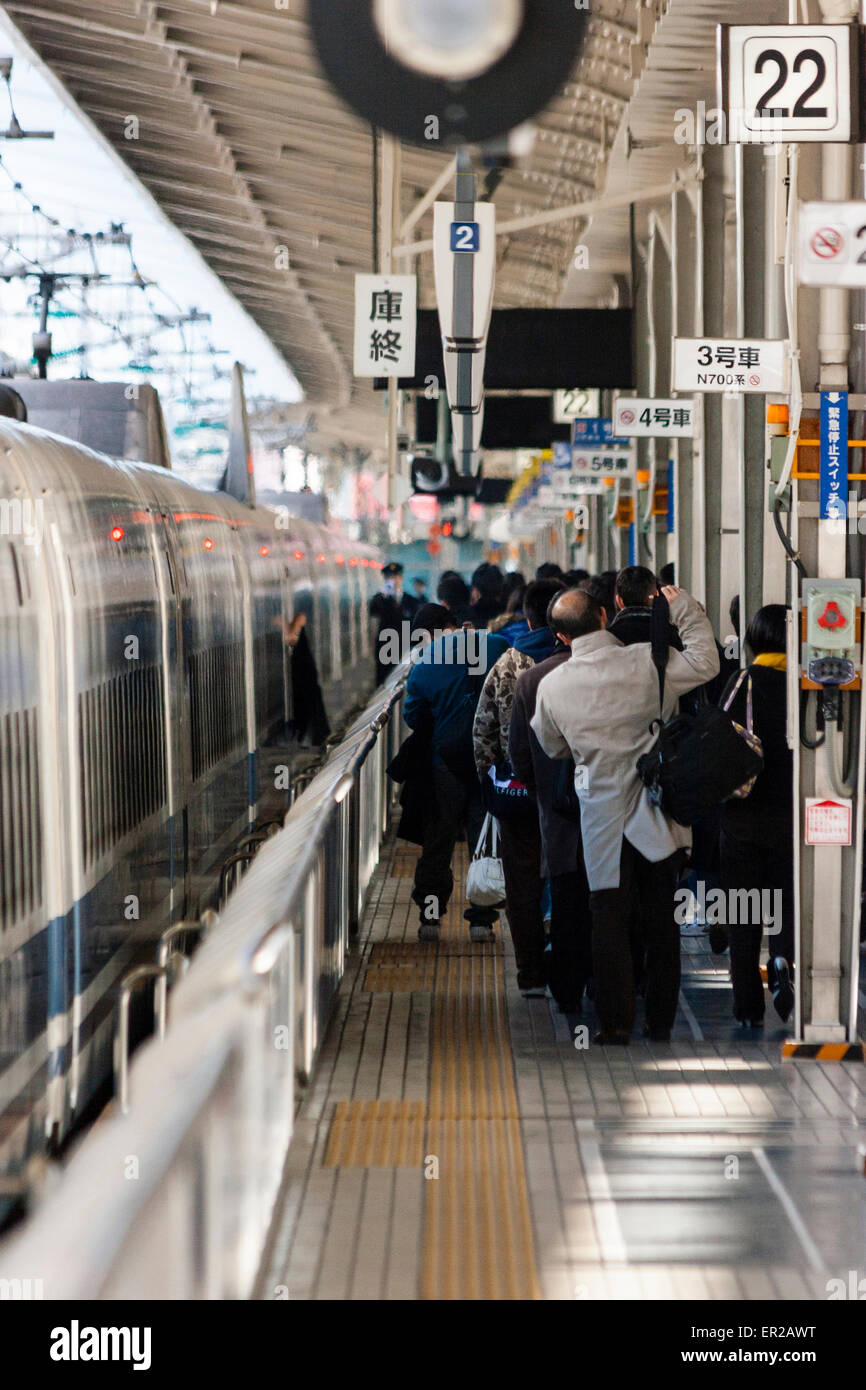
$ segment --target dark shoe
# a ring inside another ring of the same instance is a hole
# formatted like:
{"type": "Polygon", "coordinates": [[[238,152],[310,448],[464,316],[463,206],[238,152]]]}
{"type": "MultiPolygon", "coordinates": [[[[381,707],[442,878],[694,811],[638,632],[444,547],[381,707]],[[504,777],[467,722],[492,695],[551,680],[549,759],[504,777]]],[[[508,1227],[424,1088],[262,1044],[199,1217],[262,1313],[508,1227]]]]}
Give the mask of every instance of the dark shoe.
{"type": "Polygon", "coordinates": [[[757,1019],[746,1019],[735,1016],[737,1021],[742,1027],[749,1028],[761,1028],[764,1026],[764,1022],[763,1018],[757,1019]]]}
{"type": "Polygon", "coordinates": [[[643,1036],[652,1041],[658,1042],[669,1043],[671,1039],[671,1034],[670,1030],[652,1030],[648,1025],[643,1028],[643,1036]]]}
{"type": "Polygon", "coordinates": [[[518,976],[518,985],[521,995],[525,998],[543,998],[548,996],[548,988],[546,982],[542,979],[532,980],[527,978],[526,982],[521,982],[520,974],[518,976]]]}
{"type": "Polygon", "coordinates": [[[612,1032],[602,1031],[594,1035],[592,1043],[605,1046],[629,1046],[631,1038],[630,1033],[618,1031],[612,1032]]]}
{"type": "Polygon", "coordinates": [[[440,936],[440,924],[439,920],[432,920],[430,921],[422,920],[418,930],[418,940],[421,942],[434,943],[438,943],[440,936]]]}
{"type": "Polygon", "coordinates": [[[469,928],[470,936],[470,940],[475,943],[491,943],[495,941],[495,935],[493,926],[479,923],[472,923],[469,928]]]}
{"type": "Polygon", "coordinates": [[[773,1002],[775,1010],[782,1021],[787,1021],[794,1006],[794,991],[790,976],[788,962],[782,957],[778,957],[773,960],[773,970],[775,978],[772,991],[773,1002]]]}
{"type": "Polygon", "coordinates": [[[722,954],[729,949],[729,934],[727,928],[717,924],[713,924],[708,927],[708,935],[710,947],[713,954],[722,954]]]}

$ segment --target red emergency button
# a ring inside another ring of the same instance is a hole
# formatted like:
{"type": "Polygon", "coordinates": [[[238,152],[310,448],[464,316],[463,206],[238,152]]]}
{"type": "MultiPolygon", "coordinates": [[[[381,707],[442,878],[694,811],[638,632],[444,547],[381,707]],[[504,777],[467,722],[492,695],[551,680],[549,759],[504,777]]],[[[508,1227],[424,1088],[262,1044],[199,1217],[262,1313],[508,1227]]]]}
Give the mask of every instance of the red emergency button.
{"type": "Polygon", "coordinates": [[[838,630],[847,625],[847,620],[840,610],[836,601],[828,601],[824,611],[821,616],[817,619],[818,625],[827,630],[838,630]]]}

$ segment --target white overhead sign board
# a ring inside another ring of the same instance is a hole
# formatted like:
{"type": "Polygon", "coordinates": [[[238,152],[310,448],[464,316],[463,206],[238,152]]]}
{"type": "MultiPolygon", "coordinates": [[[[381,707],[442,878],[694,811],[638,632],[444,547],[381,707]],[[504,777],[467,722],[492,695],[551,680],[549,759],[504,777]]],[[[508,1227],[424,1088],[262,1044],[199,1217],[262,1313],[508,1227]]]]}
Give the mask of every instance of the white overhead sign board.
{"type": "Polygon", "coordinates": [[[600,416],[600,392],[596,389],[576,389],[569,390],[558,390],[554,392],[554,423],[567,424],[578,418],[591,418],[600,416]]]}
{"type": "Polygon", "coordinates": [[[800,204],[798,221],[799,241],[798,276],[801,283],[808,285],[866,286],[866,202],[810,202],[800,204]]]}
{"type": "Polygon", "coordinates": [[[417,318],[416,313],[417,285],[415,276],[385,276],[358,274],[355,278],[355,312],[354,375],[364,377],[412,377],[415,371],[417,318]]]}
{"type": "Polygon", "coordinates": [[[693,437],[695,432],[695,414],[694,401],[687,398],[679,399],[652,399],[632,397],[620,397],[614,402],[613,427],[614,435],[620,437],[693,437]]]}
{"type": "Polygon", "coordinates": [[[717,339],[703,338],[697,339],[675,338],[674,342],[673,389],[686,392],[787,393],[789,389],[790,361],[787,342],[783,340],[717,339]]]}
{"type": "Polygon", "coordinates": [[[718,26],[720,103],[726,119],[728,143],[789,141],[847,142],[857,138],[859,124],[857,67],[858,35],[857,25],[776,25],[764,26],[718,26]]]}

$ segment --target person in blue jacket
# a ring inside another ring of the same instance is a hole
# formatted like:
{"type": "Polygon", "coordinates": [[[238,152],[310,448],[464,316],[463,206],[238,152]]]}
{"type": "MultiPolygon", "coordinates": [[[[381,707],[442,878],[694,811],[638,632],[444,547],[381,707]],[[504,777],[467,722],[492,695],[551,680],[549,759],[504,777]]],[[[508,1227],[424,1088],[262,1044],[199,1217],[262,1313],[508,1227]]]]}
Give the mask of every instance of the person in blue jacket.
{"type": "MultiPolygon", "coordinates": [[[[412,896],[420,911],[419,940],[433,942],[439,939],[440,925],[453,889],[451,862],[456,842],[464,832],[472,855],[479,837],[485,813],[473,759],[472,730],[475,709],[488,671],[508,648],[508,643],[499,636],[481,631],[460,629],[435,636],[413,666],[407,684],[403,715],[411,729],[432,718],[431,810],[426,825],[421,856],[417,863],[412,896]]],[[[465,913],[472,941],[492,941],[498,913],[495,908],[468,906],[465,913]]]]}

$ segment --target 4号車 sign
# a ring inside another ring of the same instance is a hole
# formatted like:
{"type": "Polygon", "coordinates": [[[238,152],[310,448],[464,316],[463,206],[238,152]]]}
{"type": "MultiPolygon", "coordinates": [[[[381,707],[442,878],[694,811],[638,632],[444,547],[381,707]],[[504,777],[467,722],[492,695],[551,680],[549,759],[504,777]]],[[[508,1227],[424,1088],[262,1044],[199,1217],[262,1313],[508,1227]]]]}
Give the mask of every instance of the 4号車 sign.
{"type": "Polygon", "coordinates": [[[695,433],[695,410],[694,401],[687,399],[652,399],[632,397],[620,397],[614,402],[613,427],[615,436],[630,437],[693,437],[695,433]]]}
{"type": "Polygon", "coordinates": [[[790,379],[790,361],[787,341],[783,340],[755,340],[749,339],[675,338],[672,389],[688,392],[715,392],[788,394],[790,379]]]}

